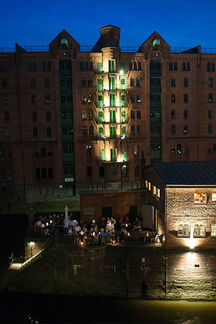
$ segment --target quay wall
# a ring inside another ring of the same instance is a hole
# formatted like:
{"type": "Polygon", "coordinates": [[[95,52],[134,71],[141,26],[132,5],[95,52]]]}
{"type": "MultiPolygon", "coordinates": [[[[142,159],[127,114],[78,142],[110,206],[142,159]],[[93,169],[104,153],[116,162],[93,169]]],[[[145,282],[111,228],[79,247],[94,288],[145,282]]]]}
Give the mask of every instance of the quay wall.
{"type": "Polygon", "coordinates": [[[191,252],[187,250],[168,250],[158,247],[151,247],[140,245],[116,247],[103,247],[85,248],[73,247],[68,243],[61,243],[48,249],[40,259],[27,268],[22,271],[8,271],[7,290],[12,291],[39,293],[70,294],[76,296],[105,296],[125,298],[201,300],[216,300],[216,258],[215,251],[197,251],[191,252]]]}

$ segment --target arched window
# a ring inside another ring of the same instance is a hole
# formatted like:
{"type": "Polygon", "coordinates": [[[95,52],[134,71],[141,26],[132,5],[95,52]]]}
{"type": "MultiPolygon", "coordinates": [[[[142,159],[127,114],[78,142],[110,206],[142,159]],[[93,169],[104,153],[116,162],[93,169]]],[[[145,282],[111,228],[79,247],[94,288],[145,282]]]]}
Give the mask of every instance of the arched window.
{"type": "Polygon", "coordinates": [[[191,63],[187,62],[187,71],[190,71],[190,64],[191,63]]]}
{"type": "Polygon", "coordinates": [[[138,70],[142,70],[141,62],[139,60],[138,65],[138,70]]]}
{"type": "Polygon", "coordinates": [[[39,128],[35,127],[33,129],[33,137],[37,137],[38,135],[38,129],[39,128]]]}
{"type": "Polygon", "coordinates": [[[37,119],[37,113],[38,112],[34,111],[32,113],[32,120],[34,123],[37,119]]]}
{"type": "Polygon", "coordinates": [[[47,137],[51,137],[52,135],[52,131],[50,127],[47,127],[47,137]]]}
{"type": "Polygon", "coordinates": [[[135,83],[134,80],[134,78],[130,78],[130,86],[133,87],[135,83]]]}
{"type": "Polygon", "coordinates": [[[133,125],[131,125],[131,135],[134,136],[135,136],[135,126],[133,125]]]}
{"type": "Polygon", "coordinates": [[[161,45],[160,44],[160,39],[157,39],[157,38],[153,40],[153,47],[161,45]]]}
{"type": "Polygon", "coordinates": [[[46,113],[46,121],[50,121],[51,119],[51,113],[52,112],[48,111],[46,113]]]}
{"type": "Polygon", "coordinates": [[[31,78],[30,83],[30,88],[35,88],[36,86],[35,78],[31,78]]]}
{"type": "Polygon", "coordinates": [[[81,81],[81,87],[86,87],[86,78],[82,78],[81,81]]]}
{"type": "Polygon", "coordinates": [[[138,63],[134,62],[134,70],[137,70],[137,64],[138,63]]]}
{"type": "Polygon", "coordinates": [[[100,167],[99,168],[99,175],[100,177],[104,177],[105,176],[104,167],[102,166],[100,167]]]}
{"type": "Polygon", "coordinates": [[[129,62],[129,70],[132,70],[132,62],[133,61],[129,62]]]}
{"type": "Polygon", "coordinates": [[[66,38],[62,38],[60,42],[62,50],[63,49],[69,48],[68,47],[68,40],[66,38]]]}
{"type": "Polygon", "coordinates": [[[136,78],[136,86],[139,87],[141,86],[140,78],[138,78],[140,77],[136,78]]]}

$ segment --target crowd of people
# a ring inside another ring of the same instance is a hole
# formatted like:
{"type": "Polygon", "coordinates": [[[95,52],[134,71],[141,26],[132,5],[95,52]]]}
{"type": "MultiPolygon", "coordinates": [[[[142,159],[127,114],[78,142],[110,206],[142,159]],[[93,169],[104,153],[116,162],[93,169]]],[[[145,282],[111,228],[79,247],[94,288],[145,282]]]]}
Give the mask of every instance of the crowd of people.
{"type": "Polygon", "coordinates": [[[54,213],[56,214],[40,215],[38,217],[32,226],[33,231],[42,233],[46,237],[55,233],[55,238],[70,237],[73,243],[82,247],[89,245],[116,245],[133,240],[136,241],[146,243],[162,243],[163,237],[156,232],[142,228],[142,223],[140,217],[135,217],[131,220],[128,216],[118,218],[110,217],[102,217],[100,221],[97,222],[93,219],[85,224],[78,221],[78,217],[75,217],[71,212],[67,217],[62,213],[54,213]]]}

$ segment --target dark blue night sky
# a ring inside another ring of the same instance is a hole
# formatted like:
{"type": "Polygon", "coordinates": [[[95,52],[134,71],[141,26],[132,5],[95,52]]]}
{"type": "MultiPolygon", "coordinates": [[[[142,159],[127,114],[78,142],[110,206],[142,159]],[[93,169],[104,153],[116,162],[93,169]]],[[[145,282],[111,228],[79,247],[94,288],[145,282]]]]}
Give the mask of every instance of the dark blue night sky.
{"type": "Polygon", "coordinates": [[[216,48],[216,0],[187,0],[177,1],[161,0],[149,1],[141,0],[131,1],[113,0],[109,1],[71,0],[18,0],[0,0],[0,28],[1,32],[0,43],[0,47],[13,47],[16,42],[21,45],[48,45],[55,36],[64,28],[82,45],[94,45],[99,36],[99,28],[108,24],[112,24],[121,27],[121,45],[129,46],[132,45],[138,47],[144,40],[148,38],[153,31],[157,30],[166,41],[172,46],[192,47],[200,44],[203,47],[216,48]]]}

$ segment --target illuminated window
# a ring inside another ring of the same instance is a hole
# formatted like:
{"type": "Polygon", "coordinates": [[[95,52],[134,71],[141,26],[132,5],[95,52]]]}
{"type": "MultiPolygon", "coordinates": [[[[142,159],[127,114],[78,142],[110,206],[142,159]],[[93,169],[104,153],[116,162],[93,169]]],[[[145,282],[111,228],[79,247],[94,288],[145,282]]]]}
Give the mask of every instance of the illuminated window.
{"type": "Polygon", "coordinates": [[[213,192],[212,195],[212,201],[216,202],[216,192],[213,192]]]}
{"type": "Polygon", "coordinates": [[[122,168],[122,175],[123,177],[127,177],[128,175],[128,170],[127,165],[123,165],[122,168]]]}
{"type": "Polygon", "coordinates": [[[98,99],[97,97],[98,101],[98,107],[103,107],[103,95],[98,95],[98,99]]]}
{"type": "Polygon", "coordinates": [[[102,73],[102,62],[97,62],[97,73],[102,73]]]}
{"type": "Polygon", "coordinates": [[[82,120],[87,120],[87,113],[84,109],[82,112],[82,120]]]}
{"type": "Polygon", "coordinates": [[[123,161],[127,161],[127,149],[125,148],[121,148],[121,157],[123,161]]]}
{"type": "Polygon", "coordinates": [[[189,238],[190,236],[190,225],[188,224],[179,224],[177,232],[177,236],[183,238],[189,238]]]}
{"type": "Polygon", "coordinates": [[[189,126],[185,125],[183,131],[184,134],[188,134],[188,127],[189,126]]]}
{"type": "Polygon", "coordinates": [[[114,71],[115,73],[115,60],[109,60],[109,72],[113,73],[114,71]]]}
{"type": "Polygon", "coordinates": [[[102,78],[98,78],[97,81],[97,89],[98,91],[102,91],[103,89],[103,79],[102,78]]]}
{"type": "Polygon", "coordinates": [[[105,149],[103,148],[99,148],[99,160],[100,160],[104,161],[105,159],[105,149]]]}
{"type": "Polygon", "coordinates": [[[160,44],[160,39],[157,39],[157,38],[153,40],[153,47],[161,45],[160,44]]]}
{"type": "Polygon", "coordinates": [[[104,128],[102,127],[98,127],[98,136],[102,138],[104,135],[104,128]]]}
{"type": "Polygon", "coordinates": [[[121,137],[124,139],[126,136],[126,126],[122,126],[121,129],[121,137]]]}
{"type": "Polygon", "coordinates": [[[68,47],[68,40],[66,38],[62,38],[60,42],[62,50],[63,49],[69,48],[68,47]]]}
{"type": "Polygon", "coordinates": [[[117,162],[117,150],[118,149],[114,148],[110,150],[111,157],[111,161],[115,162],[116,160],[117,162]]]}
{"type": "Polygon", "coordinates": [[[121,122],[126,122],[126,112],[127,111],[123,110],[121,112],[121,122]]]}
{"type": "Polygon", "coordinates": [[[98,111],[98,121],[100,122],[104,122],[104,112],[102,111],[98,111]]]}
{"type": "Polygon", "coordinates": [[[160,198],[161,197],[161,193],[159,188],[157,188],[157,197],[160,198]]]}
{"type": "Polygon", "coordinates": [[[126,106],[126,96],[127,95],[123,94],[121,96],[121,106],[124,107],[126,106]]]}
{"type": "Polygon", "coordinates": [[[145,180],[145,186],[148,190],[148,180],[145,180]]]}
{"type": "Polygon", "coordinates": [[[115,100],[115,96],[117,95],[113,94],[110,94],[110,105],[111,107],[115,107],[115,103],[116,105],[115,100]]]}
{"type": "Polygon", "coordinates": [[[194,226],[193,236],[194,238],[199,237],[204,237],[206,236],[206,232],[205,227],[204,225],[196,224],[194,226]]]}
{"type": "Polygon", "coordinates": [[[216,224],[211,224],[211,237],[216,237],[216,224]]]}
{"type": "Polygon", "coordinates": [[[115,77],[110,77],[109,80],[109,90],[115,90],[115,77]]]}
{"type": "Polygon", "coordinates": [[[126,88],[126,79],[125,78],[121,78],[121,82],[120,87],[121,90],[125,90],[126,88]]]}
{"type": "Polygon", "coordinates": [[[151,190],[151,184],[152,183],[148,182],[148,189],[151,190]]]}
{"type": "Polygon", "coordinates": [[[156,186],[153,185],[153,195],[156,196],[157,190],[156,186]]]}
{"type": "Polygon", "coordinates": [[[110,121],[111,123],[115,123],[116,121],[116,111],[114,110],[110,110],[110,121]]]}
{"type": "Polygon", "coordinates": [[[199,204],[207,204],[207,194],[205,193],[194,193],[194,203],[199,204]]]}

